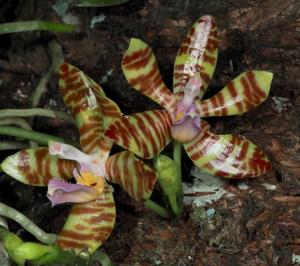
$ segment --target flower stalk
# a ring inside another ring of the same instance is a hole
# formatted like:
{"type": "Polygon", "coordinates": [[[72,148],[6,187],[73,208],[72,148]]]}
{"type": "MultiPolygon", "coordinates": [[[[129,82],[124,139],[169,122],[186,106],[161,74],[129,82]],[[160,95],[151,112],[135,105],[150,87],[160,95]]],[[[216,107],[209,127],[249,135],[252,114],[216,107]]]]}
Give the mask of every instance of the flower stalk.
{"type": "Polygon", "coordinates": [[[130,0],[77,0],[76,3],[77,6],[84,7],[102,7],[111,6],[120,5],[125,3],[129,1],[130,0]]]}
{"type": "Polygon", "coordinates": [[[182,179],[182,173],[181,158],[182,154],[181,149],[181,143],[174,141],[173,148],[173,159],[176,165],[177,169],[177,176],[178,182],[177,180],[178,187],[177,196],[177,200],[179,207],[179,213],[182,213],[183,209],[183,198],[182,179]]]}
{"type": "Polygon", "coordinates": [[[66,140],[62,138],[47,134],[29,130],[10,126],[0,126],[0,134],[10,136],[12,136],[29,140],[34,141],[42,145],[48,145],[49,140],[52,140],[65,143],[69,143],[75,146],[79,146],[68,140],[66,140]]]}
{"type": "Polygon", "coordinates": [[[36,20],[38,21],[28,21],[16,22],[4,23],[0,24],[0,34],[14,33],[21,32],[29,31],[42,30],[57,32],[74,32],[77,28],[73,25],[65,24],[61,23],[57,23],[46,21],[42,21],[36,20]]]}
{"type": "Polygon", "coordinates": [[[52,110],[43,108],[32,108],[30,109],[4,109],[0,110],[0,118],[15,117],[22,117],[39,116],[43,116],[52,118],[63,119],[67,121],[71,121],[74,122],[74,121],[73,117],[69,114],[65,112],[52,110]]]}
{"type": "MultiPolygon", "coordinates": [[[[50,234],[45,232],[36,225],[27,217],[21,213],[14,209],[2,203],[0,203],[0,215],[4,217],[7,217],[13,220],[22,226],[25,230],[29,232],[33,235],[41,242],[47,244],[51,244],[55,242],[57,237],[55,234],[50,234]]],[[[0,232],[0,236],[1,238],[1,234],[0,232]]]]}
{"type": "Polygon", "coordinates": [[[172,214],[163,207],[153,201],[149,199],[150,200],[145,201],[144,203],[145,207],[152,211],[158,215],[162,217],[167,219],[172,217],[172,214]]]}

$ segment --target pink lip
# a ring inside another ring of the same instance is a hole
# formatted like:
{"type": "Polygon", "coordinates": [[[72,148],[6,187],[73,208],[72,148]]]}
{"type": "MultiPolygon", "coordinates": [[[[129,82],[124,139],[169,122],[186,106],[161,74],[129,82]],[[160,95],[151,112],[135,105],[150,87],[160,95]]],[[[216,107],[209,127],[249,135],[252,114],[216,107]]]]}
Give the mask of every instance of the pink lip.
{"type": "Polygon", "coordinates": [[[69,183],[60,179],[54,178],[49,181],[48,186],[48,191],[47,196],[50,201],[51,201],[53,207],[54,205],[65,203],[78,203],[87,202],[95,199],[99,196],[95,190],[91,187],[79,184],[75,184],[69,183]]]}

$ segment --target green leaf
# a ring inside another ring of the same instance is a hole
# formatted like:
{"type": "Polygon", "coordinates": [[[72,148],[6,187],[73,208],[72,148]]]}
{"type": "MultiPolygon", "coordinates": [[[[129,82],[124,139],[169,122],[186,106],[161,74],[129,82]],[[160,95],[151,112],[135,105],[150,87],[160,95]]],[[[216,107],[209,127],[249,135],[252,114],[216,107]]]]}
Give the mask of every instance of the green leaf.
{"type": "Polygon", "coordinates": [[[4,23],[0,24],[0,34],[14,33],[21,32],[40,30],[44,30],[56,32],[74,32],[77,28],[73,25],[44,21],[40,21],[36,20],[38,21],[28,21],[16,22],[4,23]]]}

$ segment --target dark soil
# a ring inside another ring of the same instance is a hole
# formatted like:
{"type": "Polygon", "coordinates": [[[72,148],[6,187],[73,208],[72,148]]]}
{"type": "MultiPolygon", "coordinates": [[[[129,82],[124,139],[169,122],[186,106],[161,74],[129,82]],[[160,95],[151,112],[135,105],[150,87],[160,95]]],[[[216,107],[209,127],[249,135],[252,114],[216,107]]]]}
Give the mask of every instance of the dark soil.
{"type": "MultiPolygon", "coordinates": [[[[213,15],[217,21],[220,41],[218,63],[207,97],[219,90],[230,80],[245,70],[252,69],[268,70],[275,74],[270,95],[267,101],[257,108],[241,116],[211,119],[210,122],[217,132],[242,134],[266,151],[274,166],[273,172],[262,177],[247,181],[248,189],[239,189],[237,182],[228,180],[225,189],[234,196],[223,198],[204,207],[216,209],[214,215],[203,219],[197,219],[197,207],[188,205],[183,218],[170,221],[162,220],[134,203],[117,189],[116,194],[118,216],[115,229],[103,248],[117,265],[250,265],[296,265],[295,255],[300,255],[300,144],[300,2],[296,0],[225,1],[221,0],[206,1],[192,0],[133,0],[124,5],[106,8],[86,8],[72,7],[67,11],[78,18],[81,24],[79,32],[70,34],[39,32],[0,35],[0,108],[23,108],[30,107],[29,97],[34,90],[39,80],[48,69],[51,63],[48,46],[55,39],[63,49],[66,61],[80,68],[102,86],[109,97],[118,102],[124,114],[153,109],[156,105],[129,87],[121,71],[120,61],[131,37],[139,37],[151,45],[155,53],[166,84],[171,87],[173,64],[179,46],[188,29],[198,17],[207,14],[213,15]],[[104,16],[104,20],[90,27],[91,20],[96,16],[104,16]],[[261,184],[275,185],[271,189],[261,184]]],[[[1,178],[0,200],[25,213],[44,229],[55,233],[61,228],[69,207],[61,206],[52,209],[45,197],[45,189],[26,186],[2,174],[1,178]]],[[[57,1],[26,0],[1,1],[0,3],[0,22],[5,22],[37,19],[61,22],[62,18],[51,8],[57,1]]],[[[76,130],[60,120],[43,119],[34,119],[33,128],[39,131],[76,138],[76,130]]],[[[58,78],[54,73],[47,87],[47,91],[41,98],[39,106],[60,110],[66,110],[58,92],[58,78]]],[[[10,223],[12,230],[20,230],[16,224],[10,223]]],[[[12,152],[1,152],[2,159],[12,152]]],[[[21,229],[20,236],[28,237],[21,229]]],[[[191,165],[186,164],[187,174],[191,165]]]]}

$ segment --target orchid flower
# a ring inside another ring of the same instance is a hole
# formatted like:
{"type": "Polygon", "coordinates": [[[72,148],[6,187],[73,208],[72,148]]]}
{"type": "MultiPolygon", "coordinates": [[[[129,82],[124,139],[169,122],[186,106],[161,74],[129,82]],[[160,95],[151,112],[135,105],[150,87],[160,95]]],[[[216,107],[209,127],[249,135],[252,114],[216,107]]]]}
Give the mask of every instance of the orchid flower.
{"type": "Polygon", "coordinates": [[[86,154],[70,145],[52,141],[49,144],[49,153],[52,155],[57,155],[60,159],[73,160],[80,164],[80,168],[79,172],[76,167],[73,170],[73,176],[75,179],[77,184],[68,183],[61,179],[51,179],[48,184],[48,191],[47,196],[52,203],[52,206],[66,202],[77,203],[82,203],[97,199],[103,194],[105,185],[106,187],[105,177],[105,163],[101,159],[96,156],[86,154]]]}
{"type": "Polygon", "coordinates": [[[265,71],[248,71],[238,76],[213,97],[205,100],[201,99],[212,77],[216,64],[218,51],[217,28],[214,19],[210,16],[203,16],[194,24],[184,40],[178,52],[175,62],[173,80],[173,94],[165,85],[160,74],[155,57],[150,47],[140,39],[131,39],[128,49],[123,57],[122,64],[123,72],[130,85],[162,106],[166,110],[158,110],[143,112],[120,118],[111,124],[105,132],[105,136],[117,144],[143,158],[152,158],[163,150],[172,138],[183,145],[188,155],[196,166],[214,175],[230,178],[246,178],[258,176],[271,170],[271,165],[265,154],[251,142],[243,137],[229,134],[223,135],[217,135],[209,130],[209,125],[202,117],[237,115],[244,113],[263,102],[268,95],[273,74],[265,71]]]}
{"type": "Polygon", "coordinates": [[[217,135],[210,131],[210,125],[202,118],[214,116],[225,116],[241,114],[255,107],[264,101],[268,95],[273,74],[265,71],[247,71],[230,82],[219,92],[209,99],[201,100],[212,77],[216,65],[218,49],[217,29],[214,19],[210,16],[203,16],[194,24],[184,40],[178,52],[175,62],[173,78],[173,94],[165,85],[160,74],[155,57],[150,47],[141,40],[133,38],[130,42],[128,50],[124,54],[122,62],[122,68],[125,76],[131,86],[162,106],[166,110],[156,110],[133,114],[126,117],[122,117],[113,122],[106,130],[105,136],[117,144],[143,158],[152,158],[161,152],[173,138],[178,143],[182,143],[188,155],[196,166],[214,175],[231,178],[246,178],[258,176],[271,170],[271,165],[265,154],[251,142],[243,137],[229,134],[223,135],[217,135]]]}
{"type": "Polygon", "coordinates": [[[103,137],[104,128],[121,115],[119,108],[113,101],[106,97],[101,87],[79,70],[68,64],[62,64],[60,70],[60,79],[59,86],[65,103],[74,117],[79,130],[81,151],[72,146],[56,142],[50,142],[49,147],[26,149],[6,158],[1,165],[4,172],[25,184],[36,186],[48,186],[48,196],[54,205],[66,202],[75,202],[64,226],[58,236],[57,243],[63,250],[73,250],[78,254],[85,252],[92,253],[108,238],[114,227],[116,212],[112,191],[107,181],[118,184],[135,200],[148,202],[157,178],[156,173],[142,161],[136,158],[132,153],[125,151],[109,156],[112,145],[110,141],[103,137]],[[76,179],[76,184],[64,181],[73,177],[76,179]]]}

